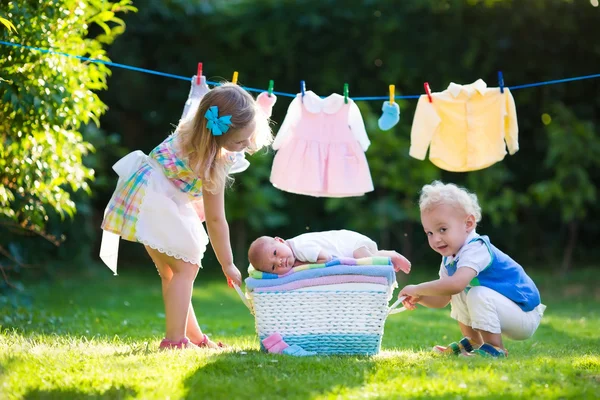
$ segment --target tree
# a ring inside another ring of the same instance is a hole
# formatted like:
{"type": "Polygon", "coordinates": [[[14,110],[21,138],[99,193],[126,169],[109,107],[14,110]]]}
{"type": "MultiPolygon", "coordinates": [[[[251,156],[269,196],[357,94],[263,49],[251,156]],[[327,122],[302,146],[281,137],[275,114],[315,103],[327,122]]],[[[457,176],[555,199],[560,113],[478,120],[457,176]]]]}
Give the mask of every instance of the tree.
{"type": "Polygon", "coordinates": [[[571,111],[562,104],[556,103],[551,106],[551,112],[543,116],[549,143],[544,166],[550,172],[550,176],[546,179],[531,185],[530,191],[535,199],[550,212],[554,210],[559,210],[560,220],[567,225],[567,242],[564,249],[562,264],[562,272],[566,273],[570,268],[575,247],[577,242],[580,223],[585,220],[589,213],[590,208],[596,204],[597,196],[597,189],[589,172],[600,167],[600,138],[596,135],[593,124],[588,121],[582,121],[571,111]]]}
{"type": "MultiPolygon", "coordinates": [[[[107,108],[94,91],[107,89],[107,76],[111,73],[106,65],[15,46],[1,45],[0,50],[0,69],[4,77],[0,84],[0,213],[4,238],[16,229],[37,233],[55,244],[60,242],[60,235],[46,233],[45,228],[53,212],[63,217],[75,215],[76,206],[70,195],[79,190],[89,191],[88,182],[94,178],[94,171],[83,163],[84,156],[95,149],[81,136],[80,129],[91,121],[99,125],[99,117],[107,108]]],[[[125,31],[125,23],[115,15],[120,12],[136,11],[129,0],[113,2],[101,0],[41,0],[34,2],[9,2],[4,10],[14,25],[16,35],[6,30],[2,32],[2,40],[79,56],[108,61],[104,47],[125,31]]],[[[0,252],[18,264],[23,262],[18,244],[3,242],[9,250],[0,246],[0,252]]]]}

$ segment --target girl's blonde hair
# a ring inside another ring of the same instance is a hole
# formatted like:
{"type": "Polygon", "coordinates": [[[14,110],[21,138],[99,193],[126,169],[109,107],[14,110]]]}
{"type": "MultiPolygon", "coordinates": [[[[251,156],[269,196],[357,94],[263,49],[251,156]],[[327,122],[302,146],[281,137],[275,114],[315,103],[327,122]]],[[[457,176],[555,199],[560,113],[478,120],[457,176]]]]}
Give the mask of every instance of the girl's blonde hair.
{"type": "Polygon", "coordinates": [[[235,84],[225,82],[211,90],[203,97],[193,119],[183,120],[178,127],[178,146],[183,158],[198,177],[203,180],[203,189],[215,193],[227,184],[234,180],[227,175],[232,162],[227,156],[227,152],[222,147],[224,140],[236,130],[245,128],[254,121],[256,125],[255,131],[250,138],[250,144],[245,151],[251,154],[268,145],[272,142],[273,138],[268,118],[260,108],[254,99],[246,90],[235,84]],[[214,136],[207,126],[205,115],[207,110],[210,106],[218,106],[218,116],[231,115],[231,123],[227,132],[219,136],[214,136]]]}
{"type": "Polygon", "coordinates": [[[461,208],[468,215],[474,215],[476,223],[480,221],[482,216],[481,209],[476,195],[463,188],[451,183],[445,184],[440,181],[434,181],[434,183],[423,186],[419,201],[420,212],[429,211],[439,205],[443,204],[461,208]]]}

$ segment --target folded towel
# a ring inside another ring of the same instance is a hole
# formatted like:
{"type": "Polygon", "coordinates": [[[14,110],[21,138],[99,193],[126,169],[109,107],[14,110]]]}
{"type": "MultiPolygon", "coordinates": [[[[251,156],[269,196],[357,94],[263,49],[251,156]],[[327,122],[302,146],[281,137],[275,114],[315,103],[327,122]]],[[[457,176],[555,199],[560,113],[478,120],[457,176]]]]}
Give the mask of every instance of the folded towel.
{"type": "Polygon", "coordinates": [[[305,356],[312,356],[318,354],[314,351],[309,351],[305,350],[300,346],[296,344],[294,344],[284,349],[283,349],[281,353],[283,354],[300,357],[305,356]]]}
{"type": "Polygon", "coordinates": [[[345,257],[335,258],[326,263],[312,264],[306,264],[295,267],[292,268],[288,273],[281,275],[265,272],[257,271],[251,264],[248,268],[249,277],[257,279],[279,279],[301,271],[331,267],[341,265],[353,265],[351,266],[360,265],[392,265],[391,259],[388,257],[366,257],[357,259],[345,257]]]}
{"type": "Polygon", "coordinates": [[[277,279],[258,279],[251,277],[246,278],[245,282],[247,290],[252,290],[259,287],[270,287],[277,286],[297,281],[325,276],[340,275],[356,275],[377,276],[386,278],[388,286],[395,282],[395,272],[392,265],[337,265],[332,267],[303,270],[292,274],[288,274],[277,279]]]}
{"type": "Polygon", "coordinates": [[[369,283],[380,284],[385,286],[389,284],[385,277],[375,276],[353,275],[335,275],[333,276],[328,276],[297,281],[284,284],[280,284],[276,286],[256,288],[256,292],[288,291],[308,287],[348,283],[369,283]]]}

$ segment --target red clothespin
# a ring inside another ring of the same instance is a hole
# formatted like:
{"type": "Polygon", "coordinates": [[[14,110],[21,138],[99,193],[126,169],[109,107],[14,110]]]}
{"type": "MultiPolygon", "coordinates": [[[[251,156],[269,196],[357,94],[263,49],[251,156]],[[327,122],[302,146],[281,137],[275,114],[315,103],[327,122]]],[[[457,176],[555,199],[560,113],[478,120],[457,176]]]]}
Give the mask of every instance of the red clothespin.
{"type": "Polygon", "coordinates": [[[425,82],[424,85],[425,90],[428,97],[430,103],[432,103],[432,99],[431,92],[428,82],[425,82]]]}
{"type": "Polygon", "coordinates": [[[199,85],[201,81],[202,71],[202,62],[200,62],[198,63],[197,76],[197,85],[199,85]]]}

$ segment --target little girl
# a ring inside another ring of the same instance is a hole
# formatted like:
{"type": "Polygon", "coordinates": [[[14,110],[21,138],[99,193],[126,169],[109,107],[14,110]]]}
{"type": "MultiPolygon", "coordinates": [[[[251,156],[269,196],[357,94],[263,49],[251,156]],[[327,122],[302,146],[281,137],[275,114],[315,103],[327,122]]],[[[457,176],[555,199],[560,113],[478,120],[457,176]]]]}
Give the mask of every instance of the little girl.
{"type": "Polygon", "coordinates": [[[369,238],[361,234],[347,230],[330,231],[306,233],[287,240],[276,237],[263,236],[255,240],[249,248],[248,258],[253,267],[257,270],[281,275],[289,272],[293,266],[309,263],[323,263],[329,261],[333,257],[347,257],[358,258],[374,256],[390,257],[396,271],[401,270],[406,273],[410,272],[411,264],[405,257],[394,251],[378,250],[377,244],[369,238]]]}
{"type": "MultiPolygon", "coordinates": [[[[225,217],[224,196],[226,185],[232,179],[227,176],[233,160],[229,152],[254,152],[273,141],[266,115],[261,111],[253,98],[244,90],[235,84],[222,84],[204,95],[193,118],[181,121],[175,132],[159,145],[147,156],[140,151],[132,152],[113,166],[119,177],[117,187],[106,209],[102,228],[108,236],[116,234],[127,240],[143,243],[156,266],[161,277],[166,319],[166,333],[159,348],[223,347],[209,339],[200,329],[191,303],[192,287],[209,240],[202,224],[204,215],[213,249],[226,277],[237,285],[241,285],[241,275],[233,260],[228,224],[225,217]]],[[[105,248],[103,260],[116,272],[118,238],[111,252],[105,248]]]]}
{"type": "Polygon", "coordinates": [[[431,248],[443,256],[439,273],[440,279],[404,287],[398,296],[408,296],[403,302],[407,308],[414,309],[416,303],[433,308],[442,308],[451,303],[451,317],[457,320],[464,338],[457,343],[452,343],[448,346],[435,346],[434,351],[447,354],[479,355],[497,357],[506,357],[508,353],[502,342],[502,334],[515,340],[523,340],[531,337],[538,328],[545,307],[540,301],[540,294],[535,284],[520,265],[490,243],[488,236],[479,236],[474,229],[481,218],[481,210],[476,195],[454,185],[436,181],[423,187],[419,203],[422,223],[431,248]]]}

